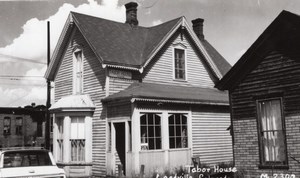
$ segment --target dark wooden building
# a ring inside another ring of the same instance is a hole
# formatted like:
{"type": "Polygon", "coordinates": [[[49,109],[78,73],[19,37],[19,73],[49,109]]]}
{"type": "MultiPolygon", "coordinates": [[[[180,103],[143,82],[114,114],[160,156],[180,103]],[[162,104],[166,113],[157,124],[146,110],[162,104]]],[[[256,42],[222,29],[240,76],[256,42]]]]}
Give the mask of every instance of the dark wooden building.
{"type": "Polygon", "coordinates": [[[231,119],[233,131],[234,145],[234,158],[235,164],[239,170],[249,177],[257,177],[275,174],[289,177],[300,175],[300,16],[283,10],[279,15],[267,28],[241,58],[222,79],[217,86],[220,89],[229,91],[229,95],[231,108],[231,119]]]}

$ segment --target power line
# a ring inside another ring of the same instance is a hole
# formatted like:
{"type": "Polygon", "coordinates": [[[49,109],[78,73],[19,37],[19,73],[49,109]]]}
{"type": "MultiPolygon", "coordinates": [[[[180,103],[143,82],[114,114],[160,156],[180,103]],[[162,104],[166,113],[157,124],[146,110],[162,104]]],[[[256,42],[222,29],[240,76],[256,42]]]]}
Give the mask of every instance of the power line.
{"type": "Polygon", "coordinates": [[[10,75],[0,75],[0,78],[7,78],[11,77],[24,78],[45,78],[42,76],[24,76],[10,75]]]}
{"type": "Polygon", "coordinates": [[[35,86],[40,87],[44,87],[47,85],[45,84],[24,84],[10,83],[0,82],[1,86],[14,86],[27,87],[31,87],[35,86]]]}
{"type": "MultiPolygon", "coordinates": [[[[43,64],[44,65],[48,63],[44,62],[43,62],[36,60],[27,59],[14,56],[4,54],[0,54],[0,58],[2,57],[8,60],[15,60],[25,62],[27,62],[39,64],[43,64]]],[[[8,62],[13,62],[11,61],[5,61],[8,62]]]]}

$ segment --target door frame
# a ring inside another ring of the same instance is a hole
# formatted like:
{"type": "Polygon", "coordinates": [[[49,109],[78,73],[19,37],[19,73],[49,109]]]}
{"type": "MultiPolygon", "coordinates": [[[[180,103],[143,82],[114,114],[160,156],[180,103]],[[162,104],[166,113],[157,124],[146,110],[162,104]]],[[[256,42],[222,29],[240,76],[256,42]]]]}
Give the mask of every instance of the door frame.
{"type": "MultiPolygon", "coordinates": [[[[131,167],[127,165],[128,161],[127,154],[129,150],[130,146],[130,136],[129,132],[130,132],[129,128],[129,124],[130,120],[115,120],[107,122],[111,124],[111,134],[110,132],[111,138],[111,152],[112,164],[112,168],[113,174],[116,174],[116,169],[115,164],[116,166],[116,160],[115,153],[117,152],[116,147],[116,129],[115,124],[123,123],[124,124],[125,134],[125,143],[124,147],[125,155],[125,161],[124,159],[125,165],[125,169],[129,167],[131,167]]],[[[125,170],[123,170],[125,175],[127,175],[129,171],[125,170]]]]}

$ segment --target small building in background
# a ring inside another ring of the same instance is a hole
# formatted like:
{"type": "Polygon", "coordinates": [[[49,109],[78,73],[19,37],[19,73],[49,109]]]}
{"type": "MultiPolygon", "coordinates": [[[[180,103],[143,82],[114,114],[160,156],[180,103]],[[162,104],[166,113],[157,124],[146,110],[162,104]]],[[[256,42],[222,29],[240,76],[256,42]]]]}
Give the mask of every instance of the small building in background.
{"type": "Polygon", "coordinates": [[[33,103],[32,105],[26,106],[24,108],[18,107],[0,107],[0,147],[13,147],[34,146],[39,146],[43,147],[45,143],[45,119],[46,107],[41,105],[37,106],[33,103]]]}

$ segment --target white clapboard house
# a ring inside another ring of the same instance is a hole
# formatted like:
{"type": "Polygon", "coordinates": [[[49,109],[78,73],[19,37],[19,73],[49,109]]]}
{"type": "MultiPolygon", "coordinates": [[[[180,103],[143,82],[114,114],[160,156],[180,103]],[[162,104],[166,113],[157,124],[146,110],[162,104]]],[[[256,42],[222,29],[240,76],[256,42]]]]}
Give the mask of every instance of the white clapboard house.
{"type": "Polygon", "coordinates": [[[186,19],[182,17],[151,27],[144,27],[138,26],[137,13],[137,3],[127,3],[126,8],[126,23],[121,23],[82,14],[71,12],[67,20],[52,57],[50,65],[44,76],[55,83],[55,101],[50,109],[54,116],[54,127],[53,136],[54,156],[59,165],[63,166],[69,176],[75,175],[88,176],[92,175],[98,177],[117,174],[120,167],[124,170],[124,174],[129,177],[138,174],[143,164],[147,175],[157,171],[191,164],[191,157],[200,157],[200,161],[206,163],[228,161],[232,159],[232,145],[230,133],[227,129],[230,124],[229,104],[227,93],[214,88],[215,84],[231,67],[227,61],[204,39],[203,30],[203,19],[194,19],[192,29],[186,19]]]}

